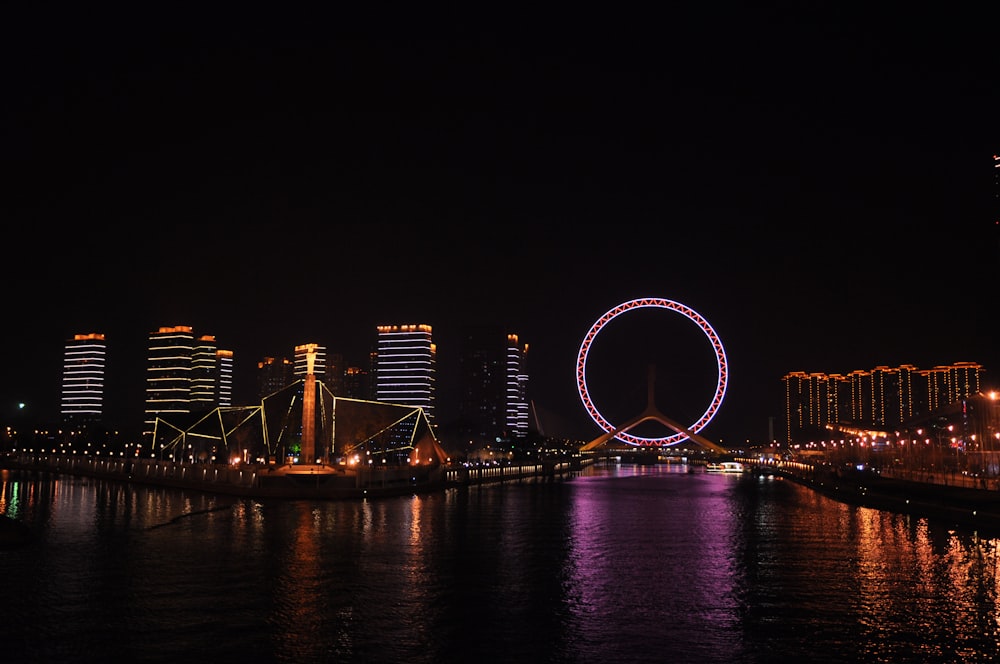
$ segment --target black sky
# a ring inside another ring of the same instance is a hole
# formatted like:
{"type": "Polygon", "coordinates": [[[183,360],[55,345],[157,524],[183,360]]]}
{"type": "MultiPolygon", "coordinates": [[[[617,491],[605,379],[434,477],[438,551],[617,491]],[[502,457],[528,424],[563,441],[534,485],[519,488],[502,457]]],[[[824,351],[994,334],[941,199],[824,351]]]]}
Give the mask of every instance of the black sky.
{"type": "MultiPolygon", "coordinates": [[[[932,14],[908,8],[854,13],[840,4],[760,8],[721,5],[669,15],[610,9],[491,13],[378,17],[218,14],[110,16],[18,9],[4,20],[2,136],[6,366],[0,392],[4,415],[21,399],[43,414],[57,411],[63,343],[73,333],[101,331],[110,338],[109,388],[127,395],[108,405],[111,415],[142,410],[145,335],[162,325],[189,324],[235,351],[241,394],[252,395],[252,372],[262,355],[287,355],[298,342],[317,341],[361,363],[379,324],[408,322],[433,324],[443,372],[453,363],[458,328],[465,321],[502,324],[530,345],[531,394],[550,433],[592,437],[600,433],[581,407],[575,384],[575,360],[586,331],[605,311],[634,298],[657,297],[682,303],[706,317],[726,346],[731,381],[720,414],[702,433],[723,442],[764,439],[783,407],[780,378],[790,371],[845,372],[882,365],[980,362],[992,377],[998,370],[993,318],[999,241],[991,156],[999,149],[997,63],[988,17],[953,9],[932,14]]],[[[704,351],[653,317],[618,343],[621,363],[600,385],[621,387],[600,398],[627,413],[632,396],[645,405],[645,365],[653,363],[663,384],[695,384],[697,369],[670,364],[704,351]]]]}

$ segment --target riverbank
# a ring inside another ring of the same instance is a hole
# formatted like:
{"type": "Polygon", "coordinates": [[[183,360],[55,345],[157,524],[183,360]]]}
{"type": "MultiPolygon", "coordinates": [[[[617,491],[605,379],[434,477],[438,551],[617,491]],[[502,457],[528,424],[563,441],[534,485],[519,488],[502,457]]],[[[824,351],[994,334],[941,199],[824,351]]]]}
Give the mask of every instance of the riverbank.
{"type": "Polygon", "coordinates": [[[970,530],[994,537],[1000,536],[1000,491],[948,485],[889,477],[870,471],[842,470],[835,471],[829,467],[817,466],[809,469],[765,466],[755,468],[756,473],[782,476],[810,487],[817,492],[844,503],[931,519],[942,524],[970,530]]]}
{"type": "Polygon", "coordinates": [[[22,455],[0,459],[0,469],[82,476],[140,484],[188,489],[244,497],[299,499],[361,499],[369,497],[402,495],[443,488],[445,480],[444,470],[439,466],[421,466],[389,469],[347,468],[324,464],[289,464],[277,465],[185,463],[152,459],[75,457],[60,455],[22,455]]]}
{"type": "MultiPolygon", "coordinates": [[[[240,465],[189,464],[155,460],[68,457],[61,455],[0,457],[0,468],[73,475],[255,498],[346,500],[399,496],[441,490],[449,487],[540,478],[576,471],[594,459],[531,464],[470,467],[435,466],[380,469],[348,469],[324,464],[240,465]]],[[[793,480],[840,502],[931,519],[944,524],[1000,538],[1000,491],[889,477],[873,472],[798,464],[754,465],[751,460],[743,460],[756,474],[771,474],[793,480]]],[[[0,545],[18,540],[24,535],[0,524],[0,545]]]]}
{"type": "Polygon", "coordinates": [[[468,466],[431,464],[385,467],[355,467],[326,464],[286,464],[278,465],[186,463],[151,459],[54,455],[23,455],[0,457],[0,469],[73,475],[255,498],[344,500],[388,497],[443,490],[449,487],[549,477],[577,470],[589,460],[555,460],[529,464],[468,466]]]}

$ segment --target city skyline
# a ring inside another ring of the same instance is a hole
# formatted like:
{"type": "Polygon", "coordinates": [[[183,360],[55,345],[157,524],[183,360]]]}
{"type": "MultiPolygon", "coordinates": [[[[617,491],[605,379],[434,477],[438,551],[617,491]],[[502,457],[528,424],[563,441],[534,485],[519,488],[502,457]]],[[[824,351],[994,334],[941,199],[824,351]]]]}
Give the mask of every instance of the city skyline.
{"type": "MultiPolygon", "coordinates": [[[[963,389],[971,388],[973,394],[996,390],[996,386],[985,378],[988,374],[985,367],[975,362],[960,361],[955,363],[939,364],[932,366],[919,366],[909,363],[891,367],[881,364],[877,366],[855,369],[850,372],[828,371],[791,371],[781,377],[784,395],[780,414],[772,417],[768,424],[768,436],[729,442],[732,446],[745,442],[760,444],[772,442],[785,443],[788,435],[801,429],[801,423],[788,422],[787,409],[800,401],[790,401],[785,384],[792,380],[803,382],[841,383],[845,386],[858,381],[871,381],[873,376],[922,376],[924,387],[912,394],[909,388],[901,392],[902,387],[882,388],[892,393],[872,393],[875,387],[871,384],[861,390],[868,396],[848,399],[847,395],[824,404],[822,408],[829,413],[820,414],[818,402],[810,404],[809,409],[813,414],[800,413],[798,417],[811,419],[815,417],[820,424],[831,424],[830,416],[849,419],[859,425],[884,429],[898,420],[905,420],[912,416],[926,417],[930,411],[951,403],[955,399],[954,395],[948,396],[942,403],[935,400],[946,396],[942,393],[939,397],[937,392],[927,393],[927,381],[939,381],[955,372],[974,371],[976,378],[963,389]],[[891,407],[901,410],[895,418],[890,414],[887,421],[882,421],[885,417],[866,416],[859,412],[858,417],[854,417],[853,408],[864,409],[888,406],[887,398],[905,399],[891,407]],[[844,410],[851,402],[851,414],[844,410]],[[933,402],[926,402],[929,397],[933,402]]],[[[215,388],[210,386],[198,388],[198,380],[192,380],[189,406],[179,406],[193,412],[221,406],[248,406],[260,403],[262,397],[250,394],[258,392],[262,381],[268,374],[264,368],[265,362],[254,362],[244,361],[239,363],[243,368],[242,375],[234,382],[239,385],[235,398],[232,391],[232,359],[235,354],[232,350],[219,351],[226,356],[227,364],[219,378],[223,383],[217,383],[215,388]],[[220,389],[225,382],[224,391],[219,393],[219,402],[215,404],[209,394],[216,388],[220,389]],[[199,390],[204,394],[200,398],[196,396],[199,390]]],[[[453,428],[463,416],[463,400],[476,392],[465,381],[478,380],[483,377],[459,368],[469,349],[452,349],[455,356],[448,365],[449,371],[431,378],[431,386],[436,381],[444,384],[444,409],[433,389],[428,403],[422,405],[433,421],[435,412],[444,412],[447,418],[439,423],[445,426],[446,435],[452,443],[456,432],[453,428]],[[474,392],[467,393],[470,388],[474,392]]],[[[113,385],[123,384],[120,376],[104,374],[104,357],[108,347],[106,335],[95,333],[74,335],[66,341],[65,350],[68,363],[69,353],[93,339],[99,340],[100,345],[99,368],[96,385],[88,388],[90,401],[109,402],[116,404],[102,417],[98,417],[102,428],[119,428],[132,429],[137,417],[141,417],[141,410],[137,410],[135,400],[129,406],[114,390],[109,394],[104,389],[104,383],[110,378],[113,385]]],[[[282,357],[270,357],[261,359],[281,361],[289,366],[288,373],[280,386],[273,387],[272,391],[279,389],[295,378],[301,378],[305,375],[304,354],[308,351],[319,353],[315,371],[318,380],[342,385],[347,373],[354,368],[351,363],[338,360],[335,364],[328,364],[325,358],[327,350],[323,345],[314,343],[297,344],[292,353],[282,357]],[[328,369],[336,367],[345,374],[330,382],[324,376],[324,368],[328,369]],[[293,377],[292,365],[296,366],[293,377]]],[[[196,335],[192,329],[186,326],[160,327],[148,335],[150,346],[146,353],[145,366],[132,368],[134,373],[141,369],[146,381],[159,364],[150,360],[156,346],[161,345],[155,339],[180,339],[171,343],[183,343],[186,338],[189,344],[198,339],[198,345],[188,349],[191,357],[196,359],[198,352],[190,352],[204,350],[206,340],[214,351],[215,336],[196,335]]],[[[7,424],[27,421],[33,425],[48,428],[59,428],[73,422],[65,422],[66,413],[66,397],[74,393],[72,384],[68,383],[84,365],[75,362],[64,366],[61,378],[61,415],[56,416],[56,410],[51,408],[48,415],[34,421],[21,414],[8,418],[7,424]],[[67,393],[67,385],[71,391],[67,393]]],[[[544,431],[545,412],[535,412],[534,401],[527,390],[531,413],[521,413],[514,416],[521,421],[530,416],[530,422],[516,425],[517,436],[524,436],[527,432],[526,426],[532,431],[560,438],[564,437],[584,441],[596,438],[600,433],[589,435],[582,428],[577,430],[584,433],[568,434],[563,431],[544,431]]],[[[414,349],[419,349],[421,336],[425,335],[429,349],[437,343],[430,344],[433,336],[429,325],[381,325],[376,328],[373,344],[381,344],[386,336],[411,331],[417,334],[418,344],[414,349]]],[[[675,433],[657,424],[654,428],[636,429],[631,431],[642,439],[641,430],[647,436],[658,437],[675,433]]],[[[511,361],[510,353],[515,352],[518,358],[526,354],[526,348],[518,348],[517,334],[508,334],[507,362],[511,361]]],[[[513,389],[523,389],[530,384],[530,372],[525,372],[522,359],[515,359],[518,368],[516,375],[520,386],[513,389]]],[[[612,422],[623,422],[638,414],[634,409],[635,401],[628,401],[627,410],[619,410],[612,422]]],[[[383,398],[372,393],[371,398],[389,403],[405,403],[412,397],[383,398]]],[[[482,333],[482,326],[469,326],[462,331],[472,340],[482,333]]],[[[499,405],[516,403],[523,399],[522,394],[510,402],[510,397],[493,397],[499,405]]],[[[962,390],[961,385],[948,383],[947,387],[939,385],[938,390],[962,390]]],[[[337,396],[367,399],[364,395],[350,394],[346,392],[334,392],[337,396]]],[[[150,407],[148,390],[142,403],[148,419],[150,407]]],[[[690,426],[693,419],[681,417],[681,424],[690,426]]],[[[497,326],[490,326],[485,329],[495,332],[503,328],[497,326]]],[[[620,358],[622,352],[618,350],[611,354],[620,358]]],[[[612,390],[620,390],[621,385],[611,385],[612,390]]],[[[593,397],[596,391],[592,385],[589,397],[593,397]]],[[[390,364],[394,361],[392,356],[386,356],[390,364]]],[[[792,440],[801,442],[800,437],[793,436],[792,440]]],[[[702,376],[703,388],[708,385],[702,376]]],[[[500,339],[499,335],[493,343],[498,344],[500,339]]],[[[421,399],[418,392],[412,396],[421,399]]],[[[433,377],[436,367],[430,371],[433,377]]],[[[100,406],[95,413],[101,414],[100,406]]],[[[146,421],[145,429],[151,424],[146,421]]],[[[413,357],[419,360],[419,353],[413,357]]],[[[507,391],[512,387],[508,382],[507,391]]],[[[415,407],[422,404],[414,402],[415,407]]],[[[171,406],[166,412],[177,406],[171,406]]],[[[334,350],[335,355],[342,355],[334,350]]],[[[695,409],[704,404],[699,403],[695,409]]],[[[504,380],[510,379],[498,376],[504,380]]],[[[509,413],[506,419],[510,421],[509,413]]]]}
{"type": "MultiPolygon", "coordinates": [[[[6,289],[3,346],[11,351],[0,387],[0,413],[8,417],[17,403],[57,404],[62,349],[72,334],[98,332],[108,337],[108,389],[131,395],[142,387],[124,367],[142,367],[146,335],[164,324],[211,331],[234,355],[236,381],[264,357],[287,354],[299,343],[316,342],[351,357],[368,351],[376,325],[413,322],[431,325],[445,365],[465,323],[501,325],[531,346],[530,394],[548,429],[584,438],[601,434],[581,405],[574,378],[577,354],[590,326],[609,309],[635,298],[667,298],[693,308],[711,323],[725,347],[730,369],[727,395],[702,435],[726,443],[763,439],[784,406],[781,377],[792,371],[848,372],[882,365],[980,363],[991,385],[1000,362],[993,324],[1000,237],[995,160],[1000,144],[991,24],[971,16],[910,14],[911,30],[900,30],[896,13],[871,8],[862,16],[801,8],[783,13],[721,7],[677,17],[668,32],[615,13],[594,19],[591,30],[547,32],[545,11],[534,17],[537,30],[512,33],[475,21],[452,34],[415,33],[409,25],[380,24],[378,33],[339,34],[317,25],[215,25],[208,14],[196,26],[163,24],[139,35],[65,17],[40,21],[28,7],[12,17],[2,48],[12,67],[3,119],[6,195],[0,208],[12,239],[0,267],[6,289]]],[[[700,339],[675,321],[635,312],[616,343],[625,359],[608,358],[601,406],[630,416],[644,405],[647,365],[656,365],[663,412],[676,418],[701,404],[700,339]]]]}

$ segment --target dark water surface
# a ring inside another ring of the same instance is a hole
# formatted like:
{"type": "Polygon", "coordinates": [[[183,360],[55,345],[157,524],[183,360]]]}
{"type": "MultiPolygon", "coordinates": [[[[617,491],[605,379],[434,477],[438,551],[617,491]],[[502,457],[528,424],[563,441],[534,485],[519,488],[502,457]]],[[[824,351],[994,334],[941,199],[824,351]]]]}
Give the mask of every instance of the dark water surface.
{"type": "Polygon", "coordinates": [[[33,537],[23,546],[0,548],[0,661],[9,662],[596,662],[992,662],[999,656],[998,541],[944,528],[926,520],[838,503],[787,480],[684,472],[683,466],[590,467],[573,477],[452,489],[426,495],[359,501],[261,501],[63,476],[4,470],[0,479],[0,513],[29,525],[33,537]]]}

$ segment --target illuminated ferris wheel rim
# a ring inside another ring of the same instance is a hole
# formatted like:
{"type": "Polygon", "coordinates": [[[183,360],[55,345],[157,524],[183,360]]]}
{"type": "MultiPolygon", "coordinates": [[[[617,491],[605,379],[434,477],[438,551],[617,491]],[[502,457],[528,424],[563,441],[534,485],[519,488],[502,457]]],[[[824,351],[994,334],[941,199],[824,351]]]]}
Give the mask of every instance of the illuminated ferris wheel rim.
{"type": "MultiPolygon", "coordinates": [[[[728,380],[728,370],[725,351],[720,340],[712,327],[705,318],[689,307],[678,302],[663,298],[638,298],[617,305],[600,317],[589,330],[582,343],[578,354],[576,371],[578,392],[589,415],[604,432],[611,433],[616,429],[599,411],[594,404],[586,384],[586,365],[591,345],[604,326],[622,314],[633,309],[650,308],[666,309],[680,313],[697,324],[709,340],[715,353],[717,366],[717,381],[715,394],[706,410],[688,429],[691,433],[696,433],[705,427],[717,413],[725,394],[728,380]]],[[[657,438],[642,437],[622,432],[615,437],[629,444],[651,446],[669,446],[674,445],[688,438],[683,432],[657,438]]]]}

